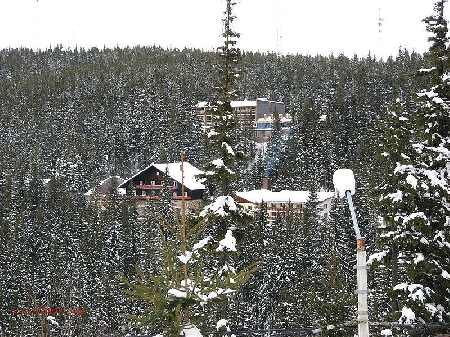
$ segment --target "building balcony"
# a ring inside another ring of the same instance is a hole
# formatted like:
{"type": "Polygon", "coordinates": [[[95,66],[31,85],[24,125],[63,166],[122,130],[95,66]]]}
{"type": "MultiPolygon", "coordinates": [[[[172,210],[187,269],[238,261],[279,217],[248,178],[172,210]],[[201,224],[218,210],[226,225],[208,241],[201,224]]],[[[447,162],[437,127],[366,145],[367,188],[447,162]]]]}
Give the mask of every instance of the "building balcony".
{"type": "MultiPolygon", "coordinates": [[[[133,197],[138,200],[150,200],[148,199],[155,200],[161,200],[161,198],[160,196],[142,195],[137,195],[133,197]]],[[[181,200],[184,198],[181,196],[172,196],[172,199],[175,200],[181,200]]],[[[186,196],[185,195],[184,200],[192,200],[192,197],[188,196],[186,196]]]]}
{"type": "MultiPolygon", "coordinates": [[[[135,188],[137,190],[150,190],[154,189],[159,190],[164,188],[164,185],[158,185],[154,184],[156,185],[136,185],[135,188]]],[[[172,190],[177,190],[181,188],[178,186],[169,186],[168,188],[172,190]]]]}

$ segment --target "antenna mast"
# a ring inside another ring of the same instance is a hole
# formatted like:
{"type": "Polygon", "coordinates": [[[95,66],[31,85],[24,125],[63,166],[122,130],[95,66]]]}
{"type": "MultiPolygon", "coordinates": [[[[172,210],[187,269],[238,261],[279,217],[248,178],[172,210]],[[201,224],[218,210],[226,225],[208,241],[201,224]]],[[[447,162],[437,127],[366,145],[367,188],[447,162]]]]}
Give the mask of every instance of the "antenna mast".
{"type": "Polygon", "coordinates": [[[282,39],[280,25],[280,15],[281,17],[280,11],[279,0],[276,0],[276,26],[277,24],[276,30],[277,38],[276,36],[276,41],[277,45],[276,46],[278,55],[281,55],[283,51],[282,48],[282,39]]]}
{"type": "Polygon", "coordinates": [[[378,11],[378,51],[381,58],[381,49],[382,31],[382,27],[384,19],[381,16],[381,10],[379,6],[378,11]]]}

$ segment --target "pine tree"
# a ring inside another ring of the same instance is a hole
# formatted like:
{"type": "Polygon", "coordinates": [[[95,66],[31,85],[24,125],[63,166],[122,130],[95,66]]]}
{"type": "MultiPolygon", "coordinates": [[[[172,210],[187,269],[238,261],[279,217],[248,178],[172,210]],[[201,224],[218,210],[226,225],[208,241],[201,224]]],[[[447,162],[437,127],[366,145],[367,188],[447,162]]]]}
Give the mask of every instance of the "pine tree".
{"type": "Polygon", "coordinates": [[[207,134],[210,149],[214,159],[206,164],[204,177],[207,179],[207,182],[214,191],[214,196],[223,196],[230,195],[233,190],[239,162],[245,159],[245,155],[236,149],[237,140],[236,135],[238,126],[238,122],[236,114],[231,105],[232,100],[235,100],[240,96],[235,84],[240,75],[238,67],[241,59],[241,54],[240,49],[235,46],[239,37],[239,33],[232,31],[232,24],[235,19],[232,10],[235,3],[231,0],[226,0],[226,9],[223,20],[224,26],[224,30],[222,36],[225,38],[224,45],[218,48],[219,58],[217,81],[215,88],[217,99],[212,105],[210,109],[213,117],[213,127],[207,134]]]}
{"type": "MultiPolygon", "coordinates": [[[[430,39],[432,45],[427,56],[433,67],[429,69],[424,69],[419,72],[430,77],[432,87],[422,91],[418,94],[416,111],[411,116],[402,118],[411,122],[404,137],[399,131],[393,132],[394,144],[399,146],[399,139],[406,143],[399,151],[400,158],[395,163],[395,168],[387,173],[387,184],[381,196],[384,225],[380,238],[387,241],[387,245],[396,250],[392,255],[386,250],[380,253],[393,258],[392,273],[395,277],[391,296],[394,300],[392,309],[402,321],[448,322],[450,315],[448,310],[450,298],[450,279],[447,269],[450,253],[450,239],[448,229],[450,225],[449,188],[449,149],[450,143],[449,112],[450,88],[448,72],[450,54],[447,46],[447,23],[443,16],[445,0],[437,2],[435,6],[436,15],[425,19],[427,30],[434,34],[430,39]]],[[[389,154],[394,152],[396,148],[387,148],[389,154]]]]}
{"type": "Polygon", "coordinates": [[[240,292],[237,297],[236,309],[237,315],[234,319],[239,329],[248,328],[258,329],[263,328],[265,320],[264,315],[266,309],[264,305],[265,291],[267,288],[265,272],[266,270],[266,263],[264,259],[268,242],[267,237],[267,203],[262,202],[259,209],[255,211],[255,217],[253,222],[245,228],[245,232],[239,263],[240,266],[250,265],[262,261],[262,268],[256,272],[249,282],[243,285],[240,292]]]}
{"type": "Polygon", "coordinates": [[[156,220],[159,233],[159,243],[154,248],[160,261],[160,270],[155,274],[149,274],[138,269],[137,281],[131,280],[124,275],[120,279],[130,288],[127,292],[132,300],[146,302],[145,314],[131,315],[126,316],[143,324],[163,329],[165,336],[176,337],[185,329],[193,325],[203,327],[207,323],[204,329],[211,330],[211,322],[210,311],[206,310],[207,305],[214,306],[214,302],[226,302],[252,274],[258,268],[256,263],[238,271],[225,260],[224,264],[210,267],[208,252],[223,253],[236,250],[236,240],[229,229],[223,239],[215,243],[210,236],[205,234],[205,229],[213,225],[210,217],[205,217],[195,223],[188,221],[183,214],[174,225],[158,214],[153,214],[156,220]]]}
{"type": "MultiPolygon", "coordinates": [[[[321,282],[321,286],[318,292],[324,300],[318,304],[319,312],[319,316],[322,324],[331,325],[336,325],[348,322],[355,316],[356,308],[356,297],[354,293],[356,282],[356,274],[354,269],[355,261],[355,237],[351,222],[350,213],[345,199],[339,198],[335,198],[332,203],[331,209],[328,218],[324,220],[323,229],[323,237],[327,244],[324,248],[324,267],[320,276],[321,282]]],[[[335,335],[335,332],[330,335],[335,335]]]]}
{"type": "Polygon", "coordinates": [[[298,276],[299,280],[297,284],[298,289],[301,291],[302,295],[298,304],[300,308],[300,321],[302,325],[310,325],[318,323],[319,295],[320,276],[322,272],[324,262],[323,249],[324,240],[321,233],[318,207],[318,195],[313,183],[310,186],[310,193],[307,202],[303,211],[303,218],[301,224],[299,249],[300,268],[298,276]]]}

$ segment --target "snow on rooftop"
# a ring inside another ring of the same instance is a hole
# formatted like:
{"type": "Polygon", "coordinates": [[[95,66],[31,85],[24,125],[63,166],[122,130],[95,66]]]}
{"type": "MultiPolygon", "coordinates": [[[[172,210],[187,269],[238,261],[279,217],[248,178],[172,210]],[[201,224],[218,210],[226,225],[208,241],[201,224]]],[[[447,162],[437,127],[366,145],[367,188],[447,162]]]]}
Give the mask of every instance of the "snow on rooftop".
{"type": "MultiPolygon", "coordinates": [[[[204,173],[203,171],[190,164],[189,162],[183,162],[184,180],[184,186],[191,190],[197,190],[206,189],[205,185],[200,180],[196,178],[196,176],[204,173]]],[[[165,163],[157,164],[153,163],[133,176],[132,178],[128,179],[128,181],[133,179],[141,174],[153,166],[161,172],[166,173],[166,169],[169,176],[176,181],[180,183],[182,182],[181,162],[175,162],[173,163],[165,163]]]]}
{"type": "MultiPolygon", "coordinates": [[[[235,101],[231,101],[231,107],[235,108],[252,107],[256,107],[257,105],[257,101],[258,101],[273,102],[281,104],[285,104],[283,102],[277,101],[271,101],[267,98],[258,98],[255,100],[247,100],[235,101]]],[[[207,107],[211,107],[211,103],[210,102],[202,101],[203,102],[199,102],[194,106],[197,108],[202,109],[207,107]]]]}
{"type": "MultiPolygon", "coordinates": [[[[231,107],[235,108],[248,107],[256,107],[256,100],[244,100],[242,101],[231,101],[231,107]]],[[[203,108],[210,107],[211,105],[211,103],[207,102],[199,102],[196,104],[196,108],[203,108]]]]}
{"type": "MultiPolygon", "coordinates": [[[[197,180],[196,176],[201,174],[204,172],[189,163],[190,162],[183,162],[184,180],[184,186],[192,190],[202,189],[206,189],[205,185],[198,179],[197,180]]],[[[160,171],[164,172],[168,171],[168,175],[173,179],[181,183],[182,179],[181,162],[174,162],[176,163],[158,164],[152,164],[160,171]]]]}
{"type": "Polygon", "coordinates": [[[256,107],[256,101],[245,100],[243,101],[231,101],[231,105],[233,108],[248,107],[256,107]]]}
{"type": "MultiPolygon", "coordinates": [[[[241,198],[253,203],[258,204],[264,201],[265,202],[288,203],[307,203],[310,193],[309,191],[297,191],[285,190],[278,192],[276,192],[264,189],[256,190],[241,192],[237,192],[236,195],[241,198]]],[[[322,202],[333,197],[335,192],[318,192],[318,201],[322,202]]]]}

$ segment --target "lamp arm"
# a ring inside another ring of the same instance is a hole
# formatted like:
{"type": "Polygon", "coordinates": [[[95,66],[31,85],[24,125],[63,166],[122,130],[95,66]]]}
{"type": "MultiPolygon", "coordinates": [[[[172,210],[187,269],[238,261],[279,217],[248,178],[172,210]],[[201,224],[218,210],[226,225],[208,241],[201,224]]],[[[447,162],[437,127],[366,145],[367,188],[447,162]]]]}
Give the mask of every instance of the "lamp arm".
{"type": "Polygon", "coordinates": [[[352,218],[354,230],[356,235],[356,238],[359,239],[361,238],[360,230],[358,225],[354,208],[353,204],[352,199],[351,191],[349,190],[345,191],[347,198],[352,218]]]}

